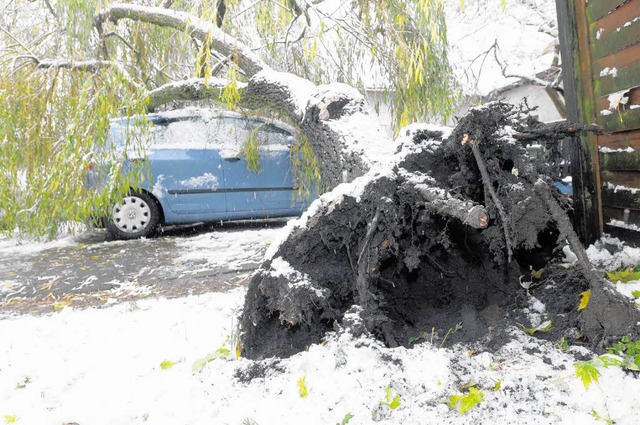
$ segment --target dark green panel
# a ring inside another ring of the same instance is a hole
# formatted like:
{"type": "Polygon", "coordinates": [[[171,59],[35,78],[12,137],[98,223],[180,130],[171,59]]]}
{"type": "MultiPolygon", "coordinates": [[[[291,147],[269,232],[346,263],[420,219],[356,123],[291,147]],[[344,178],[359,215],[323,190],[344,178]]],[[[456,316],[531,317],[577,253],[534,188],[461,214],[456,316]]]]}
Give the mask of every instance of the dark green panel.
{"type": "Polygon", "coordinates": [[[604,116],[599,116],[597,121],[598,125],[602,127],[605,132],[613,132],[637,129],[640,128],[640,108],[614,112],[610,115],[604,116]]]}
{"type": "Polygon", "coordinates": [[[624,48],[637,42],[640,40],[640,20],[639,20],[626,27],[622,27],[619,31],[613,31],[603,36],[598,40],[592,40],[591,45],[592,60],[594,61],[624,48]]]}
{"type": "Polygon", "coordinates": [[[633,152],[624,152],[600,153],[600,166],[602,170],[611,171],[636,171],[640,172],[640,151],[635,151],[633,152]]]}
{"type": "Polygon", "coordinates": [[[615,77],[611,76],[601,77],[594,75],[595,80],[594,83],[594,96],[596,98],[608,95],[615,92],[640,86],[640,58],[638,58],[639,62],[618,73],[615,77]]]}
{"type": "Polygon", "coordinates": [[[611,189],[603,188],[601,195],[603,207],[619,208],[640,209],[640,192],[633,194],[632,192],[619,190],[615,192],[611,189]]]}
{"type": "MultiPolygon", "coordinates": [[[[603,17],[611,11],[623,4],[627,0],[590,0],[587,6],[587,17],[589,22],[592,23],[603,17]]],[[[575,1],[573,0],[567,0],[570,1],[575,1]]]]}

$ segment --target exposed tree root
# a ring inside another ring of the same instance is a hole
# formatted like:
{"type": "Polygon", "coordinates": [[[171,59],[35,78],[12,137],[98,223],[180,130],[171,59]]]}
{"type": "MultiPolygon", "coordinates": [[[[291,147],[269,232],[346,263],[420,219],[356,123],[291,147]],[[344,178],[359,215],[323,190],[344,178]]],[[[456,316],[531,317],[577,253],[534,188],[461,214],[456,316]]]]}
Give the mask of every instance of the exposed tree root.
{"type": "Polygon", "coordinates": [[[354,334],[369,333],[391,346],[406,345],[426,337],[436,345],[465,341],[482,343],[487,349],[506,342],[513,326],[534,327],[538,324],[530,309],[536,298],[546,304],[544,319],[553,321],[552,331],[535,333],[539,337],[601,347],[626,334],[637,338],[640,311],[615,291],[593,269],[569,222],[567,202],[543,175],[548,165],[530,160],[523,146],[515,142],[514,134],[533,134],[534,122],[509,105],[498,103],[469,112],[447,138],[430,128],[405,137],[393,167],[377,175],[370,174],[317,201],[281,244],[272,248],[269,257],[252,279],[241,321],[243,352],[249,358],[288,356],[320,341],[327,331],[347,329],[354,334]],[[567,269],[560,265],[566,240],[580,261],[578,265],[567,269]],[[591,289],[591,300],[586,310],[578,311],[581,291],[591,289]],[[470,133],[476,143],[460,143],[470,133]]]}
{"type": "Polygon", "coordinates": [[[503,206],[501,202],[493,188],[493,182],[490,177],[484,160],[475,141],[469,140],[475,158],[485,187],[485,191],[489,193],[491,201],[492,201],[498,211],[500,218],[504,235],[509,264],[512,260],[512,255],[513,251],[510,233],[508,227],[508,220],[503,206]]]}

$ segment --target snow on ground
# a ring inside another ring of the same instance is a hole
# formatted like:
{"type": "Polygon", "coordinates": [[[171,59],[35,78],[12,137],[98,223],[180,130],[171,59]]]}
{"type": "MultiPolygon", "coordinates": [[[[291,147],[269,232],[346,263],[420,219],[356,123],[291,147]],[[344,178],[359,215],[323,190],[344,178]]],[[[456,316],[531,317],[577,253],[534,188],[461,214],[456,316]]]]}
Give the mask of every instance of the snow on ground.
{"type": "MultiPolygon", "coordinates": [[[[640,248],[629,247],[617,238],[605,235],[601,239],[587,249],[587,254],[591,262],[599,269],[603,269],[612,272],[617,270],[629,268],[633,269],[640,264],[640,248]]],[[[624,295],[640,303],[640,280],[636,279],[625,282],[613,282],[617,290],[624,295]]]]}
{"type": "Polygon", "coordinates": [[[640,261],[640,248],[636,248],[626,245],[617,238],[605,235],[594,244],[588,247],[587,252],[589,259],[597,268],[611,271],[625,267],[635,267],[640,261]]]}
{"type": "Polygon", "coordinates": [[[45,250],[64,247],[76,244],[77,243],[74,236],[70,235],[49,241],[42,241],[24,240],[8,237],[4,235],[0,235],[0,255],[4,255],[19,252],[22,254],[35,254],[45,250]]]}
{"type": "Polygon", "coordinates": [[[176,247],[180,250],[180,255],[176,260],[176,264],[196,264],[190,271],[196,271],[200,268],[222,267],[228,270],[242,270],[246,265],[259,263],[262,259],[267,248],[278,236],[283,230],[282,226],[273,228],[253,229],[231,232],[212,232],[189,238],[176,239],[176,247]]]}
{"type": "MultiPolygon", "coordinates": [[[[352,414],[349,425],[379,422],[391,424],[604,424],[599,417],[614,420],[616,424],[637,424],[640,413],[640,380],[618,368],[603,369],[599,381],[586,389],[574,373],[574,361],[594,356],[584,349],[572,348],[567,351],[514,329],[515,340],[495,352],[474,352],[472,346],[458,344],[449,350],[430,343],[429,335],[423,335],[414,349],[390,349],[367,337],[355,339],[348,333],[332,333],[321,343],[288,359],[257,362],[235,357],[236,320],[243,304],[245,289],[173,299],[146,299],[100,309],[75,310],[68,308],[52,315],[11,317],[0,321],[0,420],[30,425],[67,423],[90,424],[335,424],[352,414]],[[483,393],[483,400],[464,415],[446,405],[452,395],[462,394],[461,389],[472,386],[483,393]],[[216,358],[207,363],[202,360],[209,354],[216,358]],[[302,380],[307,396],[300,395],[302,380]]],[[[598,256],[611,265],[639,263],[640,252],[627,248],[615,252],[625,258],[617,260],[601,251],[607,247],[614,252],[612,240],[604,240],[589,251],[596,262],[598,256]]],[[[192,251],[197,253],[197,245],[212,243],[217,233],[190,238],[192,251]]],[[[249,246],[249,236],[239,238],[249,246]]]]}
{"type": "Polygon", "coordinates": [[[0,359],[0,415],[15,418],[18,424],[45,424],[73,422],[80,424],[240,424],[248,418],[259,424],[338,424],[348,414],[354,415],[349,424],[368,424],[376,419],[389,424],[463,424],[474,423],[547,424],[597,424],[591,410],[620,424],[635,424],[640,410],[640,400],[632,394],[640,392],[640,381],[613,368],[604,370],[598,384],[586,389],[573,374],[573,356],[514,329],[519,338],[495,353],[471,353],[466,345],[443,350],[425,341],[412,349],[387,349],[369,338],[354,339],[347,333],[329,336],[327,341],[291,358],[257,363],[230,355],[210,361],[200,372],[193,372],[193,363],[227,344],[234,331],[234,321],[244,298],[244,290],[169,300],[147,300],[119,305],[108,309],[68,310],[51,316],[14,318],[0,321],[0,359]],[[475,409],[463,415],[444,404],[465,385],[472,385],[484,392],[484,399],[475,409]],[[400,404],[394,411],[384,405],[387,388],[391,388],[391,401],[398,393],[400,404]],[[309,395],[302,399],[298,382],[303,378],[309,395]],[[174,366],[162,369],[162,362],[175,362],[174,366]],[[251,382],[244,382],[248,376],[256,376],[251,382]]]}

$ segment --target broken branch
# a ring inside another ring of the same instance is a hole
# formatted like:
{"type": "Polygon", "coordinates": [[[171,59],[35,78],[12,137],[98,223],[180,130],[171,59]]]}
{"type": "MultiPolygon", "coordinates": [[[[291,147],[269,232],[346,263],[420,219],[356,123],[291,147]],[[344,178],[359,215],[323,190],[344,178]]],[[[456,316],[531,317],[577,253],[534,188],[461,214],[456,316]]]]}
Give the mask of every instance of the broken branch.
{"type": "Polygon", "coordinates": [[[445,190],[423,184],[417,184],[415,188],[427,203],[426,207],[439,214],[455,218],[460,220],[465,224],[478,229],[483,229],[487,227],[488,223],[488,216],[484,207],[471,201],[465,201],[454,198],[445,190]]]}
{"type": "Polygon", "coordinates": [[[513,251],[512,243],[508,227],[507,215],[502,204],[493,188],[492,181],[481,153],[479,150],[477,141],[470,140],[470,145],[481,175],[485,189],[489,194],[493,203],[498,211],[505,239],[508,257],[508,262],[511,263],[513,251]]]}

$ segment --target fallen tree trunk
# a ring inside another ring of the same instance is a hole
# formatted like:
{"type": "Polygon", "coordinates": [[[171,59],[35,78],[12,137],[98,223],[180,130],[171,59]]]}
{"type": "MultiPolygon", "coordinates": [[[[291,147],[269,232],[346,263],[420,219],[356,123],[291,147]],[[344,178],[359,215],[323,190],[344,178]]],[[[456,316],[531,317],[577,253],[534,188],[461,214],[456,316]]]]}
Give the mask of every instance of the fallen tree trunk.
{"type": "Polygon", "coordinates": [[[320,341],[326,332],[346,329],[355,334],[369,333],[391,346],[408,345],[422,338],[441,344],[468,341],[481,342],[487,346],[505,342],[517,324],[544,338],[601,346],[626,335],[637,338],[640,313],[629,300],[617,293],[593,270],[572,229],[566,212],[570,207],[542,172],[548,166],[530,160],[523,146],[515,142],[515,134],[535,134],[527,129],[537,124],[507,104],[497,103],[473,110],[452,130],[416,129],[403,136],[393,165],[372,172],[321,197],[302,218],[291,224],[286,239],[271,246],[267,258],[249,286],[241,321],[243,354],[248,357],[288,356],[320,341]],[[577,255],[579,264],[565,268],[561,252],[567,241],[577,255]],[[591,289],[591,300],[585,310],[578,311],[581,292],[591,289]],[[540,300],[547,308],[533,313],[540,300]],[[537,328],[548,319],[552,327],[537,328]]]}

